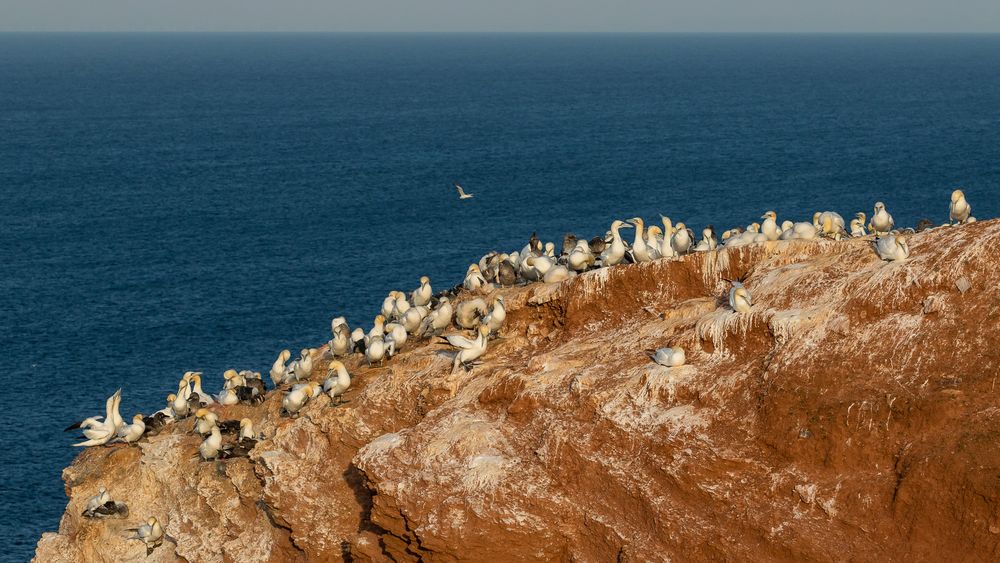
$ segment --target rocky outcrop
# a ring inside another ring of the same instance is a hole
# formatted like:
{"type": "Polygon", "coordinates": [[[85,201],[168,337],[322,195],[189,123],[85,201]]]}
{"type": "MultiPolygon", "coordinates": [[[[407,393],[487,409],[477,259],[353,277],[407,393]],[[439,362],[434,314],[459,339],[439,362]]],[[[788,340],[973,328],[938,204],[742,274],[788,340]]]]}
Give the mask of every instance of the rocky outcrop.
{"type": "MultiPolygon", "coordinates": [[[[1000,558],[1000,414],[995,383],[1000,369],[1000,262],[991,254],[1000,244],[1000,221],[992,221],[914,234],[908,262],[879,262],[867,240],[777,242],[591,272],[558,285],[537,284],[505,290],[509,322],[477,368],[451,376],[447,347],[422,340],[380,369],[347,362],[355,380],[345,405],[333,408],[326,397],[314,400],[296,420],[279,416],[281,393],[271,393],[263,406],[219,408],[221,419],[249,416],[266,436],[246,459],[201,463],[188,420],[132,448],[121,446],[85,450],[64,473],[69,502],[58,533],[43,534],[36,552],[37,561],[414,561],[578,560],[582,561],[793,560],[987,560],[1000,558]],[[130,518],[97,522],[80,518],[84,503],[102,484],[130,507],[130,518]],[[173,539],[147,558],[141,544],[124,540],[123,530],[155,514],[173,539]],[[754,296],[752,313],[736,315],[726,305],[727,278],[741,277],[754,296]],[[651,363],[643,349],[684,346],[689,365],[668,369],[651,363]]],[[[325,375],[323,359],[313,377],[325,375]]]]}

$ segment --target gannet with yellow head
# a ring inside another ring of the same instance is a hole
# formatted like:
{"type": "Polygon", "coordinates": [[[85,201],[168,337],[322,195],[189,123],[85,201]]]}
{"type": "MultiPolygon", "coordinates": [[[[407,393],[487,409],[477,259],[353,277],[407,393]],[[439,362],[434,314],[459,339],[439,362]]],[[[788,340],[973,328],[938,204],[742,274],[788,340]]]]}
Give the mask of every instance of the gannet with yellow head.
{"type": "Polygon", "coordinates": [[[336,401],[337,406],[341,403],[343,394],[348,390],[351,384],[351,378],[344,364],[338,361],[332,361],[328,368],[328,376],[323,385],[323,391],[329,395],[332,400],[336,401]]]}
{"type": "Polygon", "coordinates": [[[971,205],[969,205],[962,190],[957,189],[952,192],[951,201],[949,208],[949,217],[951,223],[965,223],[969,220],[971,213],[971,205]]]}

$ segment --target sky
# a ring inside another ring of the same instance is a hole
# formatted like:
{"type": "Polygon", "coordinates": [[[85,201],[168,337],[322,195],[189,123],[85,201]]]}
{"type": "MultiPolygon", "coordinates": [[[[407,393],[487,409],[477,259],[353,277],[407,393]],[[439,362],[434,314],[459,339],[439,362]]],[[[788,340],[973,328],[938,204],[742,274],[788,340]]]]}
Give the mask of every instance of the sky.
{"type": "Polygon", "coordinates": [[[472,32],[930,32],[1000,32],[1000,0],[0,0],[0,31],[213,31],[472,32]]]}

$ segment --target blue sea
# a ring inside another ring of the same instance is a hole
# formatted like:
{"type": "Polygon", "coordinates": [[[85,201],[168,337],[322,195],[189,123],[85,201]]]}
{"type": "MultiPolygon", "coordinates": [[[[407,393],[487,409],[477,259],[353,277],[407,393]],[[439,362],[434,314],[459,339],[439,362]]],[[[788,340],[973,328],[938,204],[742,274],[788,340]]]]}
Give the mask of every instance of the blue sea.
{"type": "Polygon", "coordinates": [[[6,363],[0,424],[7,444],[0,451],[0,540],[6,559],[27,560],[40,533],[56,529],[66,501],[60,474],[77,452],[63,426],[102,411],[104,398],[122,386],[124,416],[159,409],[184,370],[202,370],[215,390],[226,367],[266,370],[279,349],[319,345],[328,339],[330,317],[344,313],[352,323],[369,323],[389,289],[412,289],[426,273],[438,289],[457,284],[470,261],[488,250],[520,248],[534,229],[545,240],[602,233],[613,218],[670,216],[694,227],[746,225],[771,208],[782,218],[801,219],[822,208],[852,214],[882,199],[899,224],[946,220],[950,191],[962,186],[980,220],[1000,213],[1000,35],[678,35],[0,34],[0,344],[6,363]],[[458,202],[451,181],[460,180],[476,198],[458,202]]]}

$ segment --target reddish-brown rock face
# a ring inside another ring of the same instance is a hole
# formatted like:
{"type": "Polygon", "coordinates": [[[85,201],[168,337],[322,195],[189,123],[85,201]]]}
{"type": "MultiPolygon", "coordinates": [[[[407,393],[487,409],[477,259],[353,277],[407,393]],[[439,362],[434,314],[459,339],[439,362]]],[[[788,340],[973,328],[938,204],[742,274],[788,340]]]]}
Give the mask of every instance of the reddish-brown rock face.
{"type": "MultiPolygon", "coordinates": [[[[325,395],[307,405],[297,420],[279,416],[281,393],[271,393],[263,406],[219,408],[220,419],[250,417],[266,436],[247,459],[200,463],[189,419],[132,448],[120,446],[87,450],[63,473],[70,501],[58,532],[45,534],[38,544],[37,561],[321,561],[342,560],[518,561],[859,560],[867,561],[996,560],[1000,557],[1000,388],[1000,259],[1000,220],[919,233],[910,237],[911,258],[903,263],[879,262],[868,240],[776,242],[592,272],[564,283],[503,290],[509,313],[507,325],[473,372],[450,375],[451,357],[445,345],[414,340],[382,369],[346,362],[355,380],[346,404],[333,408],[325,395]],[[103,484],[131,509],[129,519],[98,522],[81,519],[84,502],[103,484]],[[122,531],[156,515],[172,538],[150,556],[122,531]],[[755,303],[750,314],[736,314],[727,307],[725,278],[745,277],[755,303]],[[685,348],[688,365],[669,369],[651,363],[643,350],[670,345],[685,348]]],[[[317,380],[326,374],[324,357],[313,374],[317,380]]]]}

